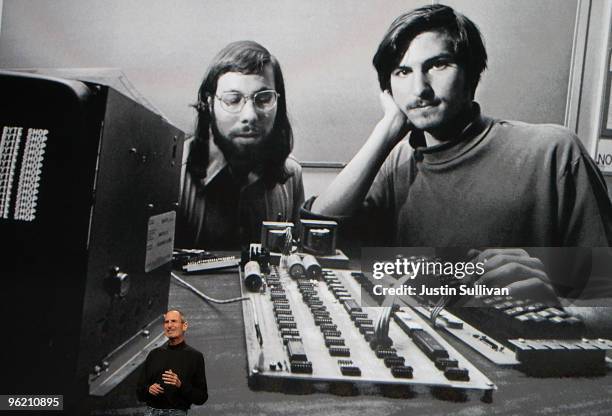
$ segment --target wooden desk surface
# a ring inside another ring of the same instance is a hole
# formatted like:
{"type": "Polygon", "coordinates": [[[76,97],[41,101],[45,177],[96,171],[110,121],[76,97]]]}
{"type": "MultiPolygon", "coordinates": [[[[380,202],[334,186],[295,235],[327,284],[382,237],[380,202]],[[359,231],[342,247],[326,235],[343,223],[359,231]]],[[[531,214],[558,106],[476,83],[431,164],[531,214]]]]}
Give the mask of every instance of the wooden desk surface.
{"type": "MultiPolygon", "coordinates": [[[[324,393],[315,393],[302,395],[253,391],[247,385],[247,365],[241,303],[218,305],[205,302],[173,280],[170,290],[169,306],[182,309],[188,318],[187,342],[205,354],[209,399],[205,405],[191,408],[188,415],[317,415],[407,415],[565,415],[612,415],[612,371],[603,377],[581,378],[554,378],[540,379],[528,377],[516,370],[499,368],[457,342],[450,341],[462,354],[470,360],[499,387],[494,393],[492,403],[484,403],[474,397],[464,402],[445,401],[428,394],[420,394],[408,399],[398,399],[366,394],[348,397],[324,393]]],[[[94,402],[95,414],[118,414],[123,415],[142,414],[143,405],[137,402],[134,393],[137,374],[133,374],[107,396],[94,402]]],[[[223,299],[240,296],[240,285],[237,271],[207,275],[194,275],[184,277],[188,282],[211,297],[223,299]]]]}

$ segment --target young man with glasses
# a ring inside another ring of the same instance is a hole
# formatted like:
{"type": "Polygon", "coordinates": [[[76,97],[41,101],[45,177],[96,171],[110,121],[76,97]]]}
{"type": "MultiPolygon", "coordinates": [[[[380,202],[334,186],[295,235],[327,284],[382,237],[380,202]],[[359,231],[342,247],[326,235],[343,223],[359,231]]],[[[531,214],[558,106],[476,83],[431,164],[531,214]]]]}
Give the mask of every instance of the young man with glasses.
{"type": "Polygon", "coordinates": [[[300,164],[290,156],[293,138],[287,114],[283,76],[278,61],[263,46],[251,41],[239,41],[228,45],[218,53],[210,65],[199,90],[196,108],[198,114],[195,136],[188,146],[187,162],[182,184],[181,204],[177,226],[176,247],[198,247],[208,249],[235,249],[259,240],[262,220],[298,222],[300,207],[304,200],[304,195],[300,164]]]}

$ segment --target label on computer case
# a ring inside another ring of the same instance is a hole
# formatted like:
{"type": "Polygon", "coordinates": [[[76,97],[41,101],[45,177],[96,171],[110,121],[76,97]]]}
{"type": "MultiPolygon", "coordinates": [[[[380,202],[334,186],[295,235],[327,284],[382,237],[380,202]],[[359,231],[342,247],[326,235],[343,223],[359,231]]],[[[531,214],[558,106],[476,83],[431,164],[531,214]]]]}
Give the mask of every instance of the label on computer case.
{"type": "Polygon", "coordinates": [[[171,211],[150,217],[148,222],[146,254],[145,259],[145,273],[153,270],[171,261],[174,243],[174,234],[176,218],[176,211],[171,211]]]}
{"type": "Polygon", "coordinates": [[[0,140],[0,218],[31,222],[36,219],[40,183],[49,130],[42,128],[27,128],[15,126],[2,126],[0,140]]]}

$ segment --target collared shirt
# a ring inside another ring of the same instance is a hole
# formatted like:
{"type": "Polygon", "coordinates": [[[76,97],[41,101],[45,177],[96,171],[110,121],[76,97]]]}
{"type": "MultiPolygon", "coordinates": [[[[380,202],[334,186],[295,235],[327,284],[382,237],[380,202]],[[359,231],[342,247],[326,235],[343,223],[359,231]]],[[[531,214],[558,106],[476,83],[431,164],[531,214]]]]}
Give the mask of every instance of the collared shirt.
{"type": "Polygon", "coordinates": [[[246,178],[237,178],[233,175],[221,150],[210,140],[210,160],[203,183],[196,183],[189,172],[184,173],[182,183],[181,204],[177,226],[176,247],[197,247],[207,249],[237,249],[250,243],[260,241],[261,225],[262,221],[285,221],[299,223],[299,210],[304,200],[304,192],[302,180],[301,167],[297,161],[290,156],[285,162],[285,166],[290,176],[285,183],[277,184],[270,188],[266,186],[260,176],[254,172],[250,172],[246,178]]]}

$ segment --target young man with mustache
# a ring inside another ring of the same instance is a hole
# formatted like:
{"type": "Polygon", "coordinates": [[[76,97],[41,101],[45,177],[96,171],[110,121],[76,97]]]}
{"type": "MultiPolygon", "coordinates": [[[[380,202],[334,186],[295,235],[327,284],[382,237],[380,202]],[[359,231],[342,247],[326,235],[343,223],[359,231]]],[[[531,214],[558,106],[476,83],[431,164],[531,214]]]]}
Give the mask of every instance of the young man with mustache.
{"type": "Polygon", "coordinates": [[[293,143],[292,129],[287,114],[284,80],[279,63],[263,46],[251,41],[238,41],[228,45],[218,53],[210,65],[199,90],[197,106],[198,116],[195,136],[190,144],[185,172],[182,183],[182,194],[176,232],[176,246],[212,249],[236,249],[259,240],[262,220],[298,222],[300,205],[305,201],[300,164],[290,156],[293,143]]]}
{"type": "Polygon", "coordinates": [[[355,231],[371,245],[417,247],[462,247],[474,257],[474,262],[485,262],[485,272],[480,283],[510,288],[513,294],[556,301],[558,295],[574,296],[584,288],[585,283],[572,278],[565,282],[552,281],[542,262],[518,247],[608,247],[612,239],[612,209],[603,177],[576,136],[562,126],[530,124],[489,118],[483,115],[474,95],[482,73],[487,65],[487,54],[479,29],[468,18],[444,5],[432,5],[416,9],[400,16],[391,24],[373,59],[382,92],[380,98],[384,114],[359,152],[320,197],[307,201],[303,217],[339,220],[344,231],[355,231]]]}

